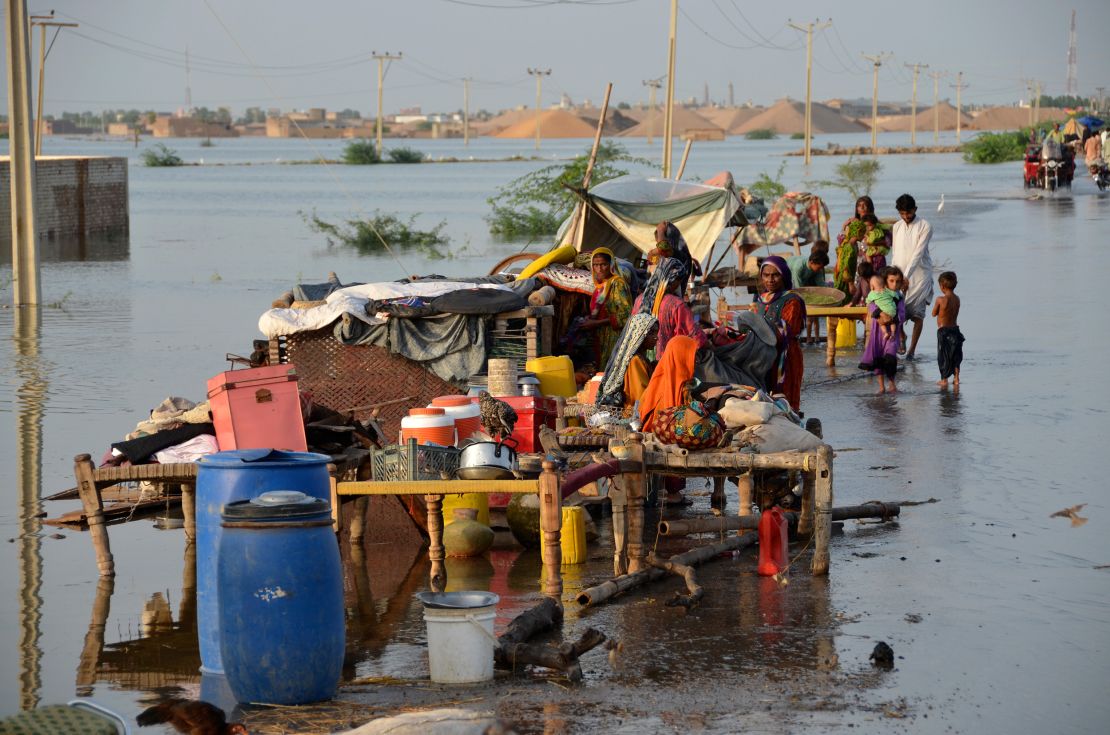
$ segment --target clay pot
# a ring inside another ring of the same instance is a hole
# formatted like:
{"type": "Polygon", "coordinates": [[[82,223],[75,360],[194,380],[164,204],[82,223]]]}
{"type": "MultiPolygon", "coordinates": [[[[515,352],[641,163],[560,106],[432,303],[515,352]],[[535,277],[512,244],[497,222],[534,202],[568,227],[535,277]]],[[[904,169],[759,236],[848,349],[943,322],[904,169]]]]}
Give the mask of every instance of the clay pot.
{"type": "Polygon", "coordinates": [[[541,545],[539,499],[537,494],[514,494],[506,510],[506,518],[512,534],[521,545],[528,549],[537,549],[541,545]]]}
{"type": "Polygon", "coordinates": [[[447,557],[469,557],[478,556],[484,553],[492,546],[494,539],[494,532],[488,527],[476,521],[478,510],[471,508],[456,508],[454,512],[455,520],[444,528],[443,539],[447,557]]]}

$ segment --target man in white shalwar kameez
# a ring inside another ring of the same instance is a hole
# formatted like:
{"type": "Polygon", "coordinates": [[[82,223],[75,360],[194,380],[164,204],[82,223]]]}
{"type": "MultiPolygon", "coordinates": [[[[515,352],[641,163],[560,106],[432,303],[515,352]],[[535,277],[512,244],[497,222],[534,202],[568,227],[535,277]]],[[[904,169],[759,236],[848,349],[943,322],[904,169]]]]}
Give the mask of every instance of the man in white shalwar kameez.
{"type": "Polygon", "coordinates": [[[901,269],[906,280],[905,307],[906,318],[913,321],[913,329],[906,357],[913,360],[929,304],[933,296],[933,266],[929,250],[932,231],[928,222],[916,216],[916,202],[910,194],[902,194],[895,203],[901,220],[894,224],[891,257],[891,264],[901,269]]]}

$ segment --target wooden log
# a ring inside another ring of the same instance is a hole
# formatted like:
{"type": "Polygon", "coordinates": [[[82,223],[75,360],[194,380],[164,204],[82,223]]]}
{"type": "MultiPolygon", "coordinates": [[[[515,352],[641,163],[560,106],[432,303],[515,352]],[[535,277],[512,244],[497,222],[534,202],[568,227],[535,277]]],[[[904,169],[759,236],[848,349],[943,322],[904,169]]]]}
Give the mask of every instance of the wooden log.
{"type": "Polygon", "coordinates": [[[514,643],[505,650],[501,646],[495,647],[495,666],[515,671],[518,665],[533,665],[563,672],[569,680],[576,683],[582,681],[583,675],[579,659],[582,655],[606,642],[608,638],[605,634],[594,628],[588,628],[578,640],[572,643],[565,643],[558,648],[548,646],[523,643],[514,643]]]}
{"type": "Polygon", "coordinates": [[[673,598],[665,604],[669,606],[680,606],[689,609],[696,605],[704,595],[704,589],[698,584],[694,568],[671,560],[660,560],[652,552],[648,556],[648,563],[654,567],[683,577],[688,591],[686,595],[676,592],[673,598]]]}
{"type": "MultiPolygon", "coordinates": [[[[758,528],[759,515],[751,515],[746,517],[730,516],[668,520],[660,521],[660,534],[668,536],[677,536],[704,533],[713,533],[737,530],[754,530],[758,528]]],[[[831,508],[831,521],[839,521],[872,518],[888,520],[900,515],[900,504],[896,502],[884,502],[874,501],[862,505],[831,508]]],[[[786,518],[790,524],[796,525],[798,521],[798,513],[786,512],[786,518]]]]}
{"type": "Polygon", "coordinates": [[[815,510],[814,539],[814,552],[811,564],[811,573],[816,576],[829,574],[829,543],[831,535],[833,495],[833,449],[827,445],[822,445],[818,450],[819,463],[816,471],[814,500],[815,510]]]}
{"type": "MultiPolygon", "coordinates": [[[[663,578],[666,574],[662,569],[649,568],[610,580],[582,591],[576,599],[580,605],[587,606],[600,604],[623,592],[648,582],[663,578]]],[[[758,536],[753,533],[746,533],[715,544],[699,547],[672,557],[669,561],[680,564],[693,566],[725,553],[755,545],[758,536]]]]}
{"type": "Polygon", "coordinates": [[[541,554],[543,565],[543,593],[550,598],[560,601],[563,588],[561,573],[562,556],[561,545],[561,494],[559,486],[559,477],[556,472],[557,466],[554,462],[545,460],[542,465],[543,469],[539,479],[541,554]]]}
{"type": "Polygon", "coordinates": [[[98,569],[101,576],[114,576],[114,560],[111,552],[107,529],[104,522],[103,508],[99,492],[94,477],[95,470],[89,454],[80,454],[75,457],[74,469],[78,490],[86,516],[97,562],[98,569]]]}
{"type": "Polygon", "coordinates": [[[443,542],[443,528],[442,505],[443,495],[424,495],[427,512],[427,522],[429,537],[429,547],[428,554],[431,567],[429,583],[430,589],[434,592],[444,592],[446,585],[445,548],[443,542]]]}

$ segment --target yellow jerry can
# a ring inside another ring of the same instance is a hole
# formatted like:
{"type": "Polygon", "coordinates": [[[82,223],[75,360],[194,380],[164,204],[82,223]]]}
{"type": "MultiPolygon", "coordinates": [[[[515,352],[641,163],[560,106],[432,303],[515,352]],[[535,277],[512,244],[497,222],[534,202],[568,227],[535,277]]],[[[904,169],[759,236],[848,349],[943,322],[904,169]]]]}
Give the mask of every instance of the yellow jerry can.
{"type": "Polygon", "coordinates": [[[571,506],[562,508],[562,525],[561,538],[562,564],[583,564],[587,558],[586,525],[586,510],[579,506],[571,506]]]}

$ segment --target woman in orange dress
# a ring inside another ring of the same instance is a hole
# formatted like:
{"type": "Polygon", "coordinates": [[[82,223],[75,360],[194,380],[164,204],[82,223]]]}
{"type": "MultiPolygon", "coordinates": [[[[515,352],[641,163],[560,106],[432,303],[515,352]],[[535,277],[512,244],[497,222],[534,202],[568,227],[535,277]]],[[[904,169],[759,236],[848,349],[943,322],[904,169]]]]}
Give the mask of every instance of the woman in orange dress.
{"type": "Polygon", "coordinates": [[[768,387],[784,394],[793,409],[797,411],[800,406],[800,390],[804,369],[804,363],[799,339],[806,322],[806,310],[803,298],[792,292],[793,286],[790,271],[784,259],[778,256],[770,256],[764,260],[760,270],[760,282],[763,290],[755,303],[755,311],[764,317],[779,335],[779,358],[766,379],[768,387]]]}

